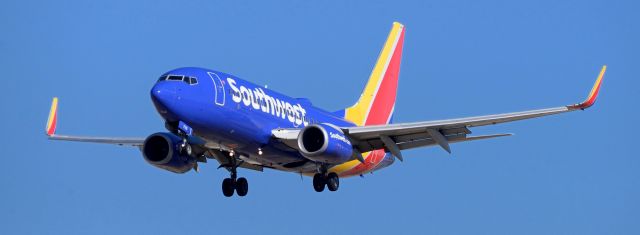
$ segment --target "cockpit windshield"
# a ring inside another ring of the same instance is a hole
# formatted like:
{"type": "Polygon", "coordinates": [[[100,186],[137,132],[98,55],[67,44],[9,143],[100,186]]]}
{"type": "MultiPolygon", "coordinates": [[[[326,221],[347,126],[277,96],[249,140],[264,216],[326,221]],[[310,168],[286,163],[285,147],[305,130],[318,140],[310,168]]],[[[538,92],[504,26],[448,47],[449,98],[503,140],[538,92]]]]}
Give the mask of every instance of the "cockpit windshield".
{"type": "Polygon", "coordinates": [[[198,83],[197,78],[189,76],[179,75],[163,75],[165,76],[161,76],[158,80],[158,82],[163,81],[181,81],[191,85],[197,84],[198,83]]]}

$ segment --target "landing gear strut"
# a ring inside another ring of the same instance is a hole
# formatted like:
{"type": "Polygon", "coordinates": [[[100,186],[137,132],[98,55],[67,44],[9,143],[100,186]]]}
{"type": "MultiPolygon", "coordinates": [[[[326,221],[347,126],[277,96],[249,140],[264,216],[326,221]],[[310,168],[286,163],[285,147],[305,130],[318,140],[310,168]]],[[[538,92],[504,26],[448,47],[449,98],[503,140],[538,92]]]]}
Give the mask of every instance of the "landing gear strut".
{"type": "Polygon", "coordinates": [[[232,159],[231,164],[224,164],[219,167],[225,167],[230,173],[230,178],[225,178],[222,183],[222,189],[224,196],[229,197],[233,196],[235,190],[237,195],[243,197],[247,195],[248,191],[248,183],[247,179],[243,177],[237,178],[237,167],[241,164],[236,164],[235,158],[230,158],[232,159]]]}

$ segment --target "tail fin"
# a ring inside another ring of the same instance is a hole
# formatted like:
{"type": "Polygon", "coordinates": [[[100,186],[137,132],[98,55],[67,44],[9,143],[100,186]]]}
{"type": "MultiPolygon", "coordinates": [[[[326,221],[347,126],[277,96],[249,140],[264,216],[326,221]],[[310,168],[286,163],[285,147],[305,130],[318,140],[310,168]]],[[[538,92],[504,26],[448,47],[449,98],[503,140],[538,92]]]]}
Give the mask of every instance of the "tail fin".
{"type": "Polygon", "coordinates": [[[395,21],[391,30],[368,81],[365,88],[356,104],[344,110],[344,118],[360,126],[386,124],[390,122],[394,109],[396,97],[404,37],[405,30],[403,25],[395,21]]]}

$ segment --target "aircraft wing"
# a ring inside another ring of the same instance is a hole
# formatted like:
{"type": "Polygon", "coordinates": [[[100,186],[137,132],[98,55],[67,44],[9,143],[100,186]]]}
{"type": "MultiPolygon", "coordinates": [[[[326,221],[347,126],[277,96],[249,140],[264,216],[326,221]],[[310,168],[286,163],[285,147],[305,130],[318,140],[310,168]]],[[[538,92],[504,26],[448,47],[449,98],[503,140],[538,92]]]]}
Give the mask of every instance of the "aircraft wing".
{"type": "MultiPolygon", "coordinates": [[[[57,125],[57,116],[58,98],[54,96],[52,103],[46,128],[46,134],[50,140],[58,140],[78,142],[84,142],[106,144],[112,144],[116,145],[136,147],[142,150],[144,144],[145,138],[117,137],[105,137],[85,136],[81,136],[59,135],[55,133],[57,125]]],[[[191,145],[199,151],[205,153],[205,157],[215,159],[222,165],[229,164],[227,159],[221,156],[223,155],[219,150],[211,148],[207,148],[204,143],[204,141],[196,137],[190,139],[196,145],[191,145]]],[[[263,166],[252,164],[247,162],[243,162],[238,167],[259,171],[263,171],[263,166]]],[[[198,158],[198,162],[207,162],[206,159],[198,158]]]]}
{"type": "Polygon", "coordinates": [[[57,116],[58,98],[54,96],[52,103],[46,128],[46,134],[50,140],[62,140],[67,141],[86,142],[99,143],[110,144],[114,144],[124,146],[128,146],[141,147],[144,143],[145,138],[134,138],[112,137],[103,137],[83,136],[79,136],[57,135],[55,132],[57,125],[57,116]]]}
{"type": "Polygon", "coordinates": [[[48,137],[51,140],[62,140],[67,141],[84,142],[99,143],[110,144],[114,144],[124,146],[128,146],[141,147],[143,144],[145,139],[141,138],[137,138],[115,137],[103,137],[81,136],[55,135],[52,135],[48,137]]]}
{"type": "MultiPolygon", "coordinates": [[[[341,127],[342,131],[350,138],[355,147],[361,152],[366,152],[378,149],[385,149],[401,160],[402,156],[400,150],[433,145],[438,145],[448,152],[452,152],[448,143],[452,143],[507,136],[512,134],[502,134],[478,136],[468,136],[471,132],[468,127],[484,126],[533,118],[586,109],[593,105],[597,97],[606,68],[604,65],[593,87],[586,100],[577,104],[552,108],[525,111],[463,118],[420,122],[350,127],[341,127]]],[[[299,130],[293,129],[273,130],[273,135],[289,146],[298,145],[290,139],[296,137],[299,130]]]]}

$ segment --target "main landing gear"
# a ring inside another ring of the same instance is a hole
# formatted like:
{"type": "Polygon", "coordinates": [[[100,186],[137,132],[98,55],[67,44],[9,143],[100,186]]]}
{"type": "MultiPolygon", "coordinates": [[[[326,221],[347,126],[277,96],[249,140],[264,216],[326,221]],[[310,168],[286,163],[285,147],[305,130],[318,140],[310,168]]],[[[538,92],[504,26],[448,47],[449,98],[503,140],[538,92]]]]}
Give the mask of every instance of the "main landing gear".
{"type": "Polygon", "coordinates": [[[327,174],[325,173],[316,173],[313,178],[313,186],[316,192],[320,192],[324,191],[325,185],[329,190],[330,191],[334,191],[338,190],[339,186],[339,178],[337,174],[333,172],[327,174]]]}
{"type": "Polygon", "coordinates": [[[222,183],[222,189],[224,196],[229,197],[233,196],[235,190],[237,195],[243,197],[247,195],[248,191],[248,183],[247,179],[243,177],[237,178],[237,168],[240,164],[235,164],[235,158],[230,158],[233,159],[231,164],[224,164],[219,167],[225,167],[230,173],[230,178],[225,178],[222,183]]]}
{"type": "Polygon", "coordinates": [[[233,196],[234,192],[234,191],[238,194],[236,195],[243,197],[247,195],[248,191],[248,183],[247,179],[243,177],[237,178],[233,172],[231,178],[225,178],[223,181],[222,185],[222,189],[224,196],[229,197],[233,196]]]}

